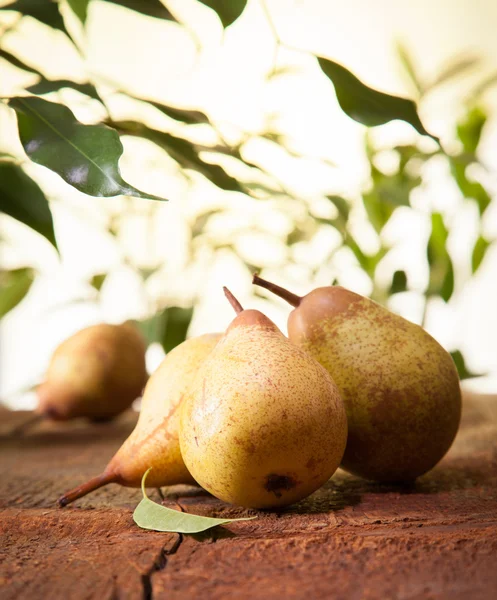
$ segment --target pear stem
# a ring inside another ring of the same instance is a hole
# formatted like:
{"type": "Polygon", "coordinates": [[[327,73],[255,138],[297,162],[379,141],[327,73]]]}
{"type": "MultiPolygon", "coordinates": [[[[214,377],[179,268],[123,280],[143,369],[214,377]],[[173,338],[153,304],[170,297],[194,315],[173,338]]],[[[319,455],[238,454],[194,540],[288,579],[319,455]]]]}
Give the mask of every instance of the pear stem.
{"type": "Polygon", "coordinates": [[[57,501],[58,506],[61,508],[86,495],[91,492],[108,484],[117,482],[118,478],[117,474],[114,472],[103,472],[103,473],[91,479],[85,483],[62,495],[57,501]]]}
{"type": "Polygon", "coordinates": [[[290,304],[295,307],[299,306],[303,298],[273,283],[267,281],[259,277],[257,273],[254,274],[252,283],[268,290],[287,301],[290,304]]]}
{"type": "Polygon", "coordinates": [[[239,314],[244,310],[243,308],[239,302],[230,291],[227,287],[223,287],[223,290],[226,297],[237,314],[239,314]]]}

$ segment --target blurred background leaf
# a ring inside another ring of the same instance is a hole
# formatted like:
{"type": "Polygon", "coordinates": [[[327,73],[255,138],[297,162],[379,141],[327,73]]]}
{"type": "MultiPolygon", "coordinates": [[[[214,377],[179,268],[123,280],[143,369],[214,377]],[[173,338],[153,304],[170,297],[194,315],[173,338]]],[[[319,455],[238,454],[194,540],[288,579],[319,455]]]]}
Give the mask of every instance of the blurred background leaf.
{"type": "Polygon", "coordinates": [[[405,121],[413,126],[420,134],[429,136],[438,141],[436,137],[430,134],[424,127],[419,117],[415,103],[411,100],[390,95],[373,89],[367,86],[343,66],[331,60],[322,57],[318,57],[319,64],[324,73],[333,83],[338,101],[343,111],[351,118],[369,127],[378,126],[397,119],[405,121]]]}
{"type": "Polygon", "coordinates": [[[407,291],[407,277],[405,271],[398,270],[394,272],[394,273],[389,291],[390,295],[407,291]]]}
{"type": "Polygon", "coordinates": [[[480,373],[473,373],[467,369],[463,355],[459,350],[457,350],[450,353],[452,357],[459,375],[460,381],[471,378],[476,377],[483,375],[480,373]]]}
{"type": "Polygon", "coordinates": [[[449,233],[444,223],[443,216],[439,213],[433,213],[431,216],[432,229],[427,248],[427,256],[430,269],[430,277],[427,292],[427,296],[437,295],[441,296],[443,300],[447,302],[450,298],[454,290],[454,273],[452,261],[447,249],[447,241],[449,233]]]}
{"type": "Polygon", "coordinates": [[[162,310],[151,317],[147,319],[137,322],[137,325],[147,340],[149,344],[155,343],[159,343],[166,353],[170,351],[186,339],[187,333],[193,314],[193,308],[182,308],[173,306],[162,310]]]}
{"type": "Polygon", "coordinates": [[[185,139],[180,138],[168,133],[152,129],[138,122],[128,121],[121,121],[111,123],[121,134],[126,134],[141,137],[150,140],[166,151],[182,168],[195,170],[203,175],[215,185],[224,190],[242,192],[243,188],[237,180],[226,173],[226,171],[220,166],[203,161],[200,157],[195,145],[185,139]]]}
{"type": "Polygon", "coordinates": [[[156,108],[169,117],[175,120],[180,121],[186,124],[193,124],[210,123],[207,115],[200,111],[180,108],[171,106],[158,102],[149,100],[148,103],[156,108]]]}
{"type": "Polygon", "coordinates": [[[101,99],[94,85],[87,83],[79,83],[69,80],[50,80],[43,78],[38,82],[26,88],[26,91],[34,95],[42,95],[54,92],[57,92],[64,88],[69,88],[88,96],[91,98],[101,101],[101,99]]]}
{"type": "Polygon", "coordinates": [[[106,272],[101,274],[97,274],[92,277],[90,281],[91,286],[95,289],[95,290],[100,291],[104,283],[107,276],[106,272]]]}
{"type": "Polygon", "coordinates": [[[214,10],[217,14],[225,28],[232,24],[242,13],[247,3],[247,0],[198,0],[203,4],[214,10]]]}
{"type": "Polygon", "coordinates": [[[457,126],[457,134],[462,144],[465,151],[469,154],[474,155],[480,141],[483,129],[487,120],[487,116],[485,112],[481,107],[473,106],[469,110],[462,121],[457,126]]]}
{"type": "Polygon", "coordinates": [[[8,271],[0,271],[1,292],[0,295],[0,318],[3,318],[7,313],[18,305],[27,294],[34,280],[34,271],[29,268],[21,268],[8,271]]]}
{"type": "MultiPolygon", "coordinates": [[[[140,13],[144,15],[176,22],[176,19],[166,6],[158,0],[103,0],[140,13]]],[[[87,21],[88,6],[91,0],[67,0],[72,10],[83,24],[87,21]]]]}
{"type": "Polygon", "coordinates": [[[58,2],[51,0],[15,0],[15,1],[2,7],[5,10],[11,10],[19,12],[24,16],[28,16],[33,18],[48,26],[65,32],[65,26],[61,15],[58,8],[58,2]]]}
{"type": "Polygon", "coordinates": [[[10,162],[0,162],[0,209],[4,213],[23,223],[45,237],[57,248],[52,217],[47,199],[41,189],[23,170],[20,165],[10,162]]]}
{"type": "Polygon", "coordinates": [[[27,72],[40,75],[39,71],[35,68],[27,64],[23,61],[9,52],[4,49],[0,48],[0,57],[16,67],[27,72]]]}
{"type": "Polygon", "coordinates": [[[490,243],[484,237],[480,235],[477,240],[473,249],[471,264],[472,264],[472,270],[473,274],[477,271],[481,264],[489,247],[490,247],[490,243]]]}

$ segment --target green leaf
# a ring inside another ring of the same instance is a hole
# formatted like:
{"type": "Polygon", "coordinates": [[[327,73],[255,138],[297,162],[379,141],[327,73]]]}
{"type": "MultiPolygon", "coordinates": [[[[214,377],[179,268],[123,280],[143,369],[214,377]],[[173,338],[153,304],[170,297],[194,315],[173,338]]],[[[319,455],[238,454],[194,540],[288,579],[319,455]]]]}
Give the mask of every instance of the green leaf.
{"type": "Polygon", "coordinates": [[[28,292],[34,280],[34,271],[29,268],[22,268],[9,271],[0,271],[1,292],[0,297],[0,319],[21,302],[28,292]]]}
{"type": "Polygon", "coordinates": [[[328,59],[317,57],[320,67],[334,85],[337,99],[343,111],[350,117],[360,123],[369,127],[381,125],[393,120],[402,120],[412,125],[420,134],[429,136],[438,142],[438,138],[430,134],[424,127],[417,112],[416,104],[411,100],[405,98],[393,96],[370,88],[361,82],[355,75],[339,64],[328,59]]]}
{"type": "Polygon", "coordinates": [[[90,0],[67,0],[67,2],[75,15],[76,15],[83,25],[86,23],[87,15],[88,11],[88,7],[90,0]]]}
{"type": "MultiPolygon", "coordinates": [[[[172,14],[159,0],[104,0],[123,7],[140,13],[144,15],[177,22],[176,18],[172,14]]],[[[86,22],[90,0],[67,0],[72,10],[84,26],[86,22]]]]}
{"type": "Polygon", "coordinates": [[[427,293],[428,296],[437,295],[441,296],[446,302],[450,299],[454,290],[454,273],[452,261],[446,249],[446,244],[448,237],[448,231],[444,224],[442,215],[438,213],[433,213],[431,217],[432,223],[432,229],[427,248],[427,256],[430,268],[430,272],[429,283],[427,293]]]}
{"type": "Polygon", "coordinates": [[[140,13],[146,16],[177,22],[176,18],[173,15],[160,0],[104,0],[112,3],[140,13]]]}
{"type": "Polygon", "coordinates": [[[160,343],[165,326],[163,315],[163,311],[161,311],[149,318],[139,321],[135,320],[134,322],[138,329],[139,329],[146,340],[148,345],[155,343],[160,343]]]}
{"type": "Polygon", "coordinates": [[[47,199],[40,188],[22,169],[19,165],[11,162],[0,162],[0,208],[2,212],[25,224],[45,237],[57,248],[53,224],[52,216],[47,199]]]}
{"type": "Polygon", "coordinates": [[[193,308],[170,307],[166,310],[167,318],[165,331],[161,339],[161,343],[165,351],[168,352],[184,341],[193,315],[193,308]]]}
{"type": "Polygon", "coordinates": [[[146,102],[159,110],[168,117],[186,124],[195,124],[210,123],[209,118],[203,112],[199,111],[174,107],[155,101],[147,100],[146,102]]]}
{"type": "Polygon", "coordinates": [[[149,344],[156,343],[160,343],[166,352],[168,352],[184,341],[193,315],[193,308],[168,307],[150,318],[137,322],[137,325],[147,340],[149,344]]]}
{"type": "Polygon", "coordinates": [[[450,353],[450,354],[454,362],[458,372],[459,378],[462,382],[462,380],[480,376],[482,375],[481,373],[477,374],[472,372],[468,370],[465,364],[464,358],[461,352],[458,350],[450,353]]]}
{"type": "Polygon", "coordinates": [[[299,74],[302,70],[297,67],[292,65],[283,65],[281,66],[276,66],[267,74],[266,79],[269,81],[273,80],[279,77],[299,74]]]}
{"type": "Polygon", "coordinates": [[[350,209],[349,203],[343,197],[334,195],[328,195],[326,199],[330,200],[337,209],[340,221],[345,225],[348,220],[350,209]]]}
{"type": "Polygon", "coordinates": [[[346,245],[351,249],[363,270],[373,279],[377,265],[388,252],[388,248],[382,246],[376,254],[372,255],[365,254],[359,246],[355,239],[354,239],[349,232],[344,239],[346,245]]]}
{"type": "Polygon", "coordinates": [[[475,154],[480,140],[483,128],[487,120],[487,116],[483,109],[479,107],[472,107],[465,117],[465,119],[457,125],[457,134],[459,139],[463,145],[464,151],[471,154],[475,154]]]}
{"type": "Polygon", "coordinates": [[[90,97],[97,100],[102,101],[94,85],[87,83],[79,83],[68,80],[48,80],[44,78],[27,88],[26,91],[32,94],[41,95],[59,91],[64,88],[70,88],[90,97]]]}
{"type": "Polygon", "coordinates": [[[241,14],[246,6],[247,0],[200,0],[201,3],[212,9],[216,12],[222,23],[224,28],[226,28],[234,22],[241,14]]]}
{"type": "Polygon", "coordinates": [[[26,153],[33,161],[46,167],[57,173],[68,183],[80,191],[95,197],[109,197],[123,195],[162,200],[162,198],[142,192],[125,182],[121,177],[118,165],[123,149],[119,136],[115,130],[102,125],[84,125],[78,122],[71,111],[65,106],[34,97],[17,97],[9,100],[9,105],[17,112],[19,135],[26,153]]]}
{"type": "Polygon", "coordinates": [[[243,189],[236,179],[227,174],[221,166],[213,164],[207,163],[199,157],[199,151],[196,146],[186,139],[176,137],[171,134],[149,128],[139,122],[131,121],[120,121],[113,124],[121,133],[145,138],[156,144],[167,152],[182,168],[195,170],[200,173],[218,187],[225,190],[243,192],[243,189]]]}
{"type": "Polygon", "coordinates": [[[423,93],[424,87],[418,74],[417,74],[415,66],[411,56],[407,49],[402,43],[398,42],[396,45],[397,53],[402,66],[412,85],[420,97],[423,93]]]}
{"type": "Polygon", "coordinates": [[[474,199],[477,203],[480,216],[481,217],[491,202],[491,197],[484,187],[478,182],[469,180],[466,174],[467,165],[467,160],[463,157],[459,157],[455,156],[450,158],[451,171],[460,190],[464,197],[470,199],[474,199]]]}
{"type": "Polygon", "coordinates": [[[416,147],[401,147],[397,149],[400,155],[400,166],[396,173],[387,175],[374,166],[372,160],[374,153],[370,155],[371,167],[371,175],[373,186],[370,191],[363,193],[363,201],[370,221],[377,233],[380,233],[398,206],[410,206],[410,192],[421,184],[421,177],[410,173],[405,167],[409,160],[416,155],[416,147]]]}
{"type": "Polygon", "coordinates": [[[27,72],[39,75],[40,74],[38,70],[28,65],[13,55],[9,52],[1,48],[0,49],[0,58],[2,58],[16,67],[27,72]]]}
{"type": "Polygon", "coordinates": [[[373,189],[372,191],[363,194],[363,200],[369,220],[378,234],[380,233],[385,225],[388,221],[395,210],[395,206],[382,200],[377,190],[373,189]]]}
{"type": "Polygon", "coordinates": [[[174,510],[158,504],[152,501],[147,497],[145,487],[147,475],[151,469],[148,469],[143,476],[141,485],[142,489],[143,498],[136,508],[133,514],[133,518],[136,524],[143,529],[165,532],[171,532],[189,534],[193,534],[202,532],[214,527],[236,521],[244,521],[256,519],[256,517],[249,517],[233,519],[223,519],[200,516],[174,510]]]}
{"type": "Polygon", "coordinates": [[[430,86],[432,88],[448,81],[460,75],[469,69],[473,68],[481,60],[475,56],[463,56],[452,61],[442,70],[430,86]]]}
{"type": "Polygon", "coordinates": [[[404,292],[407,290],[407,277],[405,271],[402,270],[398,270],[393,273],[392,282],[390,287],[389,294],[390,295],[397,293],[404,292]]]}
{"type": "Polygon", "coordinates": [[[58,9],[58,3],[51,0],[16,0],[16,1],[6,6],[2,6],[3,10],[13,10],[21,13],[25,16],[29,16],[48,26],[65,32],[65,26],[61,15],[58,9]]]}
{"type": "Polygon", "coordinates": [[[202,234],[207,224],[213,215],[219,214],[221,211],[218,209],[212,209],[214,210],[209,210],[202,214],[197,217],[194,222],[191,226],[191,235],[192,239],[202,234]]]}
{"type": "Polygon", "coordinates": [[[497,82],[497,73],[494,72],[489,76],[479,83],[471,92],[470,98],[474,101],[479,100],[480,98],[489,88],[494,86],[497,82]]]}
{"type": "Polygon", "coordinates": [[[485,238],[480,235],[477,240],[473,249],[472,256],[472,273],[474,274],[477,270],[481,264],[483,260],[487,250],[491,244],[485,238]]]}
{"type": "Polygon", "coordinates": [[[101,274],[97,274],[92,277],[90,281],[90,284],[99,292],[107,276],[107,273],[103,273],[101,274]]]}

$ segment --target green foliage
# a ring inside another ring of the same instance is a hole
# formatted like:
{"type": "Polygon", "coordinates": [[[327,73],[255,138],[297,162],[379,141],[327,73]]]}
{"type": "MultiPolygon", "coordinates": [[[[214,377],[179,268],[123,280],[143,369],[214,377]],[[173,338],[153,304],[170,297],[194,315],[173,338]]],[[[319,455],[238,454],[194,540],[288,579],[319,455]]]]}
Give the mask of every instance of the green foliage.
{"type": "Polygon", "coordinates": [[[148,103],[156,108],[170,118],[181,122],[190,125],[194,124],[209,123],[208,117],[200,111],[184,109],[182,108],[169,106],[159,102],[152,101],[148,101],[148,103]]]}
{"type": "Polygon", "coordinates": [[[22,169],[19,165],[11,162],[0,162],[0,208],[2,212],[25,224],[45,237],[57,248],[52,217],[47,199],[40,188],[22,169]]]}
{"type": "Polygon", "coordinates": [[[407,289],[407,276],[404,270],[398,270],[393,273],[392,282],[389,290],[389,294],[392,295],[396,293],[405,292],[407,289]]]}
{"type": "Polygon", "coordinates": [[[321,68],[334,85],[337,99],[342,109],[349,117],[369,127],[381,125],[396,119],[405,121],[413,126],[420,134],[429,136],[438,141],[436,137],[432,136],[424,127],[419,117],[415,103],[411,100],[390,95],[370,88],[364,84],[354,75],[340,64],[318,56],[318,61],[321,68]]]}
{"type": "Polygon", "coordinates": [[[449,62],[441,71],[432,83],[424,88],[428,90],[447,82],[461,75],[467,71],[472,69],[479,61],[479,57],[464,55],[461,57],[457,57],[449,62]]]}
{"type": "Polygon", "coordinates": [[[71,8],[71,9],[81,22],[84,25],[86,22],[88,11],[88,7],[90,0],[67,0],[67,2],[71,8]]]}
{"type": "Polygon", "coordinates": [[[449,233],[444,223],[442,215],[438,213],[433,213],[431,217],[432,227],[431,234],[428,242],[427,253],[428,262],[430,267],[430,278],[427,291],[427,295],[431,296],[435,295],[439,295],[447,302],[450,298],[454,290],[454,271],[451,258],[447,250],[446,245],[449,233]]]}
{"type": "Polygon", "coordinates": [[[101,274],[97,274],[92,277],[90,281],[90,283],[95,290],[100,291],[104,283],[107,276],[106,272],[101,274]]]}
{"type": "Polygon", "coordinates": [[[214,527],[236,521],[242,521],[251,520],[257,517],[230,519],[213,518],[195,515],[174,510],[158,504],[150,500],[147,495],[145,487],[147,474],[149,473],[150,469],[143,475],[142,482],[142,490],[143,498],[136,508],[133,514],[133,518],[135,522],[140,528],[150,530],[164,532],[173,532],[187,534],[194,534],[203,532],[214,527]]]}
{"type": "MultiPolygon", "coordinates": [[[[175,17],[172,14],[159,0],[104,0],[120,6],[121,6],[148,16],[159,18],[171,21],[176,21],[175,17]]],[[[90,0],[68,0],[68,3],[75,14],[84,25],[86,22],[90,0]]]]}
{"type": "Polygon", "coordinates": [[[472,272],[475,273],[479,268],[490,245],[490,242],[480,235],[477,240],[473,249],[471,260],[472,268],[472,272]]]}
{"type": "Polygon", "coordinates": [[[242,13],[246,5],[246,0],[200,0],[201,3],[212,9],[216,12],[222,23],[224,28],[225,28],[232,24],[242,13]]]}
{"type": "MultiPolygon", "coordinates": [[[[327,193],[326,197],[337,210],[332,219],[313,216],[306,200],[296,196],[281,177],[244,158],[244,144],[252,137],[269,140],[282,154],[297,160],[316,157],[304,156],[285,145],[285,137],[269,118],[266,129],[255,134],[242,135],[234,145],[227,143],[207,114],[193,107],[173,106],[119,89],[118,94],[156,109],[171,120],[159,130],[140,120],[117,120],[107,102],[107,90],[90,70],[87,81],[64,79],[51,80],[25,60],[0,47],[0,58],[25,72],[38,76],[38,81],[25,89],[32,96],[13,98],[8,102],[17,115],[19,135],[27,155],[34,161],[56,172],[70,185],[91,196],[105,197],[123,194],[144,199],[158,199],[127,184],[120,175],[119,162],[123,149],[119,136],[143,138],[165,151],[184,171],[199,173],[222,193],[234,191],[277,204],[289,213],[295,208],[296,221],[286,236],[289,258],[294,245],[311,242],[321,226],[333,227],[341,235],[341,248],[348,248],[355,257],[357,265],[371,281],[373,299],[385,303],[392,294],[411,290],[409,272],[401,267],[387,278],[378,276],[378,268],[391,249],[385,243],[384,230],[397,210],[417,210],[412,202],[413,192],[422,191],[424,166],[434,158],[446,161],[453,179],[466,201],[475,203],[479,217],[478,237],[467,255],[473,274],[479,269],[492,242],[484,233],[482,222],[492,199],[484,166],[478,156],[487,121],[487,113],[479,96],[497,81],[495,73],[470,91],[461,119],[453,127],[461,149],[448,154],[437,144],[432,151],[421,149],[420,138],[409,145],[381,148],[366,134],[365,149],[370,168],[369,181],[364,184],[361,199],[327,193]],[[66,106],[43,100],[37,96],[58,92],[65,88],[75,90],[99,103],[106,117],[97,125],[82,125],[66,106]],[[372,250],[359,239],[353,224],[362,219],[368,222],[376,244],[372,250]],[[396,168],[383,171],[379,155],[387,149],[398,160],[396,168]],[[213,145],[202,146],[194,142],[199,126],[209,131],[213,145]],[[216,153],[221,164],[210,163],[216,153]],[[243,171],[247,176],[232,176],[243,171]]],[[[422,102],[426,94],[474,68],[478,59],[471,56],[455,57],[430,81],[423,78],[407,48],[399,44],[397,48],[399,60],[416,100],[391,95],[367,86],[350,71],[331,59],[316,56],[322,72],[334,86],[338,102],[345,114],[367,127],[375,127],[397,119],[410,124],[420,135],[439,140],[426,130],[420,118],[416,102],[422,102]]],[[[55,245],[55,236],[49,204],[39,186],[9,157],[8,162],[0,162],[0,200],[2,210],[42,234],[55,245]]],[[[455,271],[447,245],[450,234],[450,221],[437,212],[426,214],[431,222],[431,232],[425,248],[430,277],[424,296],[450,300],[457,285],[465,283],[455,271]]],[[[150,342],[158,342],[168,351],[184,340],[193,314],[193,308],[166,307],[158,305],[155,315],[140,324],[150,342]]],[[[50,0],[16,0],[2,8],[17,11],[66,34],[68,43],[73,43],[60,12],[59,2],[50,0]]],[[[191,254],[200,253],[205,243],[213,250],[224,247],[236,252],[234,240],[213,241],[205,232],[210,224],[224,209],[214,208],[194,217],[191,229],[191,254]]],[[[154,18],[178,22],[161,0],[102,0],[154,18]]],[[[216,12],[224,28],[234,23],[245,10],[247,0],[198,0],[216,12]]],[[[278,64],[277,53],[267,78],[269,86],[278,75],[299,76],[299,71],[291,65],[278,64]]],[[[84,27],[89,13],[90,0],[66,0],[76,17],[84,27]]],[[[280,39],[267,4],[263,2],[262,7],[277,47],[291,48],[280,39]]],[[[100,290],[107,273],[99,273],[89,282],[96,290],[100,290]]],[[[28,279],[28,273],[12,275],[20,291],[28,279]]],[[[466,373],[463,356],[456,355],[455,361],[462,378],[466,373]]],[[[113,236],[120,237],[117,216],[108,229],[113,236]]],[[[135,267],[144,281],[150,273],[135,267]]],[[[84,60],[79,42],[73,46],[84,60]]]]}
{"type": "Polygon", "coordinates": [[[480,215],[484,213],[491,201],[489,194],[482,184],[478,182],[470,180],[467,175],[468,162],[465,156],[456,156],[451,158],[451,169],[453,173],[455,181],[464,197],[476,201],[480,215]]]}
{"type": "Polygon", "coordinates": [[[487,116],[481,107],[475,106],[469,109],[469,111],[465,117],[457,126],[457,135],[463,146],[465,152],[474,156],[480,141],[483,129],[487,120],[487,116]]]}
{"type": "Polygon", "coordinates": [[[461,352],[458,350],[450,353],[456,366],[459,375],[460,381],[467,379],[479,376],[482,374],[480,373],[474,373],[468,370],[465,363],[464,358],[461,352]]]}
{"type": "Polygon", "coordinates": [[[0,49],[0,58],[4,59],[15,67],[16,67],[27,72],[39,75],[39,71],[32,67],[28,65],[24,62],[7,51],[1,48],[0,49]]]}
{"type": "Polygon", "coordinates": [[[65,26],[61,15],[58,9],[58,2],[51,0],[17,0],[3,7],[4,10],[13,10],[22,13],[22,15],[31,17],[52,28],[65,31],[65,26]]]}
{"type": "Polygon", "coordinates": [[[0,318],[20,303],[27,294],[34,280],[34,271],[29,268],[21,268],[9,271],[0,271],[1,294],[0,295],[0,318]]]}
{"type": "Polygon", "coordinates": [[[42,95],[54,92],[57,92],[64,88],[69,88],[75,90],[92,98],[101,101],[101,99],[94,85],[87,83],[79,83],[68,80],[50,80],[43,78],[40,81],[32,85],[26,89],[30,94],[37,95],[42,95]]]}
{"type": "Polygon", "coordinates": [[[405,73],[410,81],[417,94],[418,97],[422,95],[424,91],[424,85],[418,73],[413,60],[405,46],[399,42],[397,42],[397,54],[405,73]]]}
{"type": "Polygon", "coordinates": [[[243,188],[237,180],[227,174],[222,167],[208,163],[200,159],[198,150],[191,142],[168,133],[152,129],[138,122],[132,121],[121,121],[111,123],[121,134],[126,134],[144,138],[149,140],[165,150],[179,165],[185,169],[192,169],[202,174],[209,180],[220,188],[229,191],[237,191],[242,192],[243,188]]]}
{"type": "Polygon", "coordinates": [[[9,100],[9,105],[16,111],[20,138],[27,155],[35,162],[49,168],[57,173],[68,183],[83,193],[99,197],[111,197],[119,194],[161,200],[161,198],[142,192],[125,182],[120,175],[118,162],[123,150],[122,144],[116,131],[102,125],[83,125],[76,120],[73,114],[67,107],[35,97],[17,97],[9,100]]]}
{"type": "Polygon", "coordinates": [[[167,353],[186,339],[187,332],[193,315],[193,309],[177,307],[172,306],[158,312],[151,317],[136,323],[149,343],[159,343],[167,353]]]}

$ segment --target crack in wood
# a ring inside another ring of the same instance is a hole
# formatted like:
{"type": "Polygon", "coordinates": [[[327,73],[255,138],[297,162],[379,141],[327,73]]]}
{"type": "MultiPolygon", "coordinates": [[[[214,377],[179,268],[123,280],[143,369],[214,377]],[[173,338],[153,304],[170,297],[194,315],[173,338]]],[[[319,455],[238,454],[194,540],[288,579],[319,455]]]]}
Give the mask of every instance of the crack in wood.
{"type": "Polygon", "coordinates": [[[149,570],[144,574],[141,577],[143,592],[143,600],[153,600],[153,593],[152,578],[155,573],[164,570],[167,564],[167,557],[176,553],[183,539],[183,535],[178,533],[178,537],[170,549],[167,544],[163,546],[158,556],[149,570]]]}

